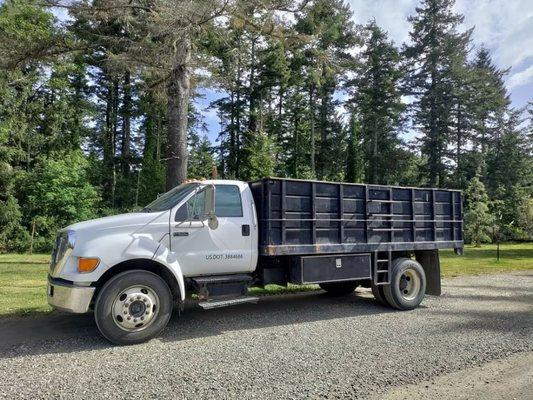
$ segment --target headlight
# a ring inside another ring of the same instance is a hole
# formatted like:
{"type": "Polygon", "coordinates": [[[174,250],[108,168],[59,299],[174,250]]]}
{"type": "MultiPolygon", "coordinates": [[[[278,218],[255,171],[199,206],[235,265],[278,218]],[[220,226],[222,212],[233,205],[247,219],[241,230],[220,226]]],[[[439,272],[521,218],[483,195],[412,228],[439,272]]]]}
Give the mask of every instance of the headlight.
{"type": "Polygon", "coordinates": [[[68,230],[67,233],[67,247],[73,249],[75,244],[76,238],[75,231],[71,230],[68,230]]]}

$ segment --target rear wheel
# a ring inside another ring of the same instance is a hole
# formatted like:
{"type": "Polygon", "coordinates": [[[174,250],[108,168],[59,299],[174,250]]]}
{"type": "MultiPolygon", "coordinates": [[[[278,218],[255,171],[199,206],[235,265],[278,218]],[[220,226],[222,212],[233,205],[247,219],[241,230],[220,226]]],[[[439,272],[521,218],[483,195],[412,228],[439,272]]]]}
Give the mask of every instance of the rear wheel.
{"type": "Polygon", "coordinates": [[[151,272],[140,270],[133,270],[124,272],[113,277],[103,286],[97,298],[95,306],[95,321],[100,331],[106,339],[116,344],[135,344],[149,340],[162,331],[169,321],[172,311],[172,294],[166,282],[159,276],[151,272]]]}
{"type": "Polygon", "coordinates": [[[347,295],[351,293],[356,289],[358,285],[358,281],[347,281],[345,282],[327,282],[319,284],[320,288],[326,291],[329,295],[336,296],[340,296],[347,295]]]}
{"type": "Polygon", "coordinates": [[[372,281],[371,286],[372,292],[375,298],[380,304],[388,306],[389,304],[386,299],[383,290],[383,285],[375,285],[372,281]]]}
{"type": "Polygon", "coordinates": [[[425,295],[426,285],[426,279],[424,271],[421,265],[415,260],[407,258],[400,258],[394,261],[391,271],[391,284],[382,286],[386,301],[393,307],[402,310],[407,310],[415,308],[421,303],[425,295]]]}

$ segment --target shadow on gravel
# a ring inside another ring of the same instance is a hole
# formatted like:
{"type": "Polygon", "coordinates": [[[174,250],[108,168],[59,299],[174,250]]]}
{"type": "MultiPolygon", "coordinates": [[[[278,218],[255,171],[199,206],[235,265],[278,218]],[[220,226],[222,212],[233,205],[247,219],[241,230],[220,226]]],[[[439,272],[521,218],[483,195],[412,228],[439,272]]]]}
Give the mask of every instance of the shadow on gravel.
{"type": "MultiPolygon", "coordinates": [[[[263,296],[258,303],[211,310],[203,310],[194,303],[188,303],[180,316],[176,309],[167,328],[156,340],[172,342],[218,335],[228,331],[259,329],[282,325],[293,325],[297,330],[297,324],[332,319],[347,318],[393,312],[394,311],[377,303],[366,290],[349,296],[333,298],[321,292],[309,292],[285,295],[263,296]]],[[[0,319],[0,358],[7,358],[54,353],[66,353],[95,350],[113,346],[102,338],[95,325],[92,314],[77,315],[54,312],[46,315],[19,317],[0,319]]]]}
{"type": "Polygon", "coordinates": [[[520,332],[533,338],[533,310],[517,311],[506,311],[487,309],[482,311],[478,310],[455,310],[439,310],[434,314],[450,317],[457,317],[456,321],[450,321],[445,325],[440,326],[435,330],[440,334],[479,331],[486,332],[491,332],[516,333],[520,332]]]}
{"type": "Polygon", "coordinates": [[[489,290],[494,293],[501,292],[513,292],[518,291],[525,294],[533,294],[533,287],[529,288],[522,287],[518,289],[512,289],[508,287],[504,286],[500,286],[480,285],[473,284],[471,285],[447,285],[447,287],[454,288],[462,289],[483,290],[489,290]]]}
{"type": "MultiPolygon", "coordinates": [[[[416,318],[422,330],[428,330],[436,334],[474,330],[487,332],[500,331],[505,333],[513,331],[529,335],[533,332],[533,314],[532,310],[533,298],[521,288],[509,295],[498,296],[499,292],[484,284],[483,288],[493,294],[486,295],[476,292],[483,286],[470,285],[468,291],[458,291],[451,285],[446,284],[444,297],[438,298],[430,297],[417,309],[404,314],[381,305],[375,301],[369,290],[359,289],[354,295],[332,298],[320,291],[262,297],[258,303],[211,310],[203,310],[193,303],[188,303],[184,312],[180,315],[176,309],[167,329],[156,340],[162,342],[176,342],[215,336],[228,332],[260,330],[277,326],[287,326],[296,331],[301,329],[303,323],[350,318],[362,318],[366,321],[360,325],[379,323],[381,314],[396,313],[403,318],[416,318]],[[526,303],[526,308],[521,303],[518,310],[510,310],[503,306],[504,302],[526,303]]],[[[8,358],[55,353],[75,353],[113,347],[101,337],[94,323],[92,315],[77,315],[53,313],[45,315],[0,319],[0,358],[8,358]]]]}
{"type": "Polygon", "coordinates": [[[527,291],[521,290],[516,292],[511,296],[486,295],[454,294],[443,294],[443,298],[463,300],[476,300],[486,302],[516,302],[528,304],[533,304],[533,291],[530,295],[527,291]]]}

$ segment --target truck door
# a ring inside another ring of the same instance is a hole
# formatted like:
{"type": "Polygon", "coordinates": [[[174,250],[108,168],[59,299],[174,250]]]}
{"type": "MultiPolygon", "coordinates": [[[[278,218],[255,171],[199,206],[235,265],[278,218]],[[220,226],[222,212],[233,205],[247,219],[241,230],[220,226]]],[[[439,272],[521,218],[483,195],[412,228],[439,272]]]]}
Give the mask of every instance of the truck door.
{"type": "Polygon", "coordinates": [[[180,263],[184,276],[192,276],[218,274],[248,272],[253,269],[252,258],[251,210],[249,205],[243,203],[240,186],[227,184],[215,185],[215,211],[219,224],[218,228],[213,230],[208,227],[207,220],[203,219],[205,200],[205,191],[201,190],[191,198],[171,215],[171,249],[176,255],[180,263]]]}

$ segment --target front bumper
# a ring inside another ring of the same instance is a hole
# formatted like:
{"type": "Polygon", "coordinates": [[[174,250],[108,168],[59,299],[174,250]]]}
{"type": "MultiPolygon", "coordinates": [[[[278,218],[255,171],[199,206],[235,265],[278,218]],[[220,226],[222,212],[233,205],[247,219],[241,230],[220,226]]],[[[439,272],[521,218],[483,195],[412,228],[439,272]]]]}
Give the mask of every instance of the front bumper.
{"type": "Polygon", "coordinates": [[[84,313],[88,312],[94,293],[95,289],[94,287],[75,286],[76,285],[48,277],[47,298],[49,304],[53,307],[60,310],[73,313],[84,313]]]}

